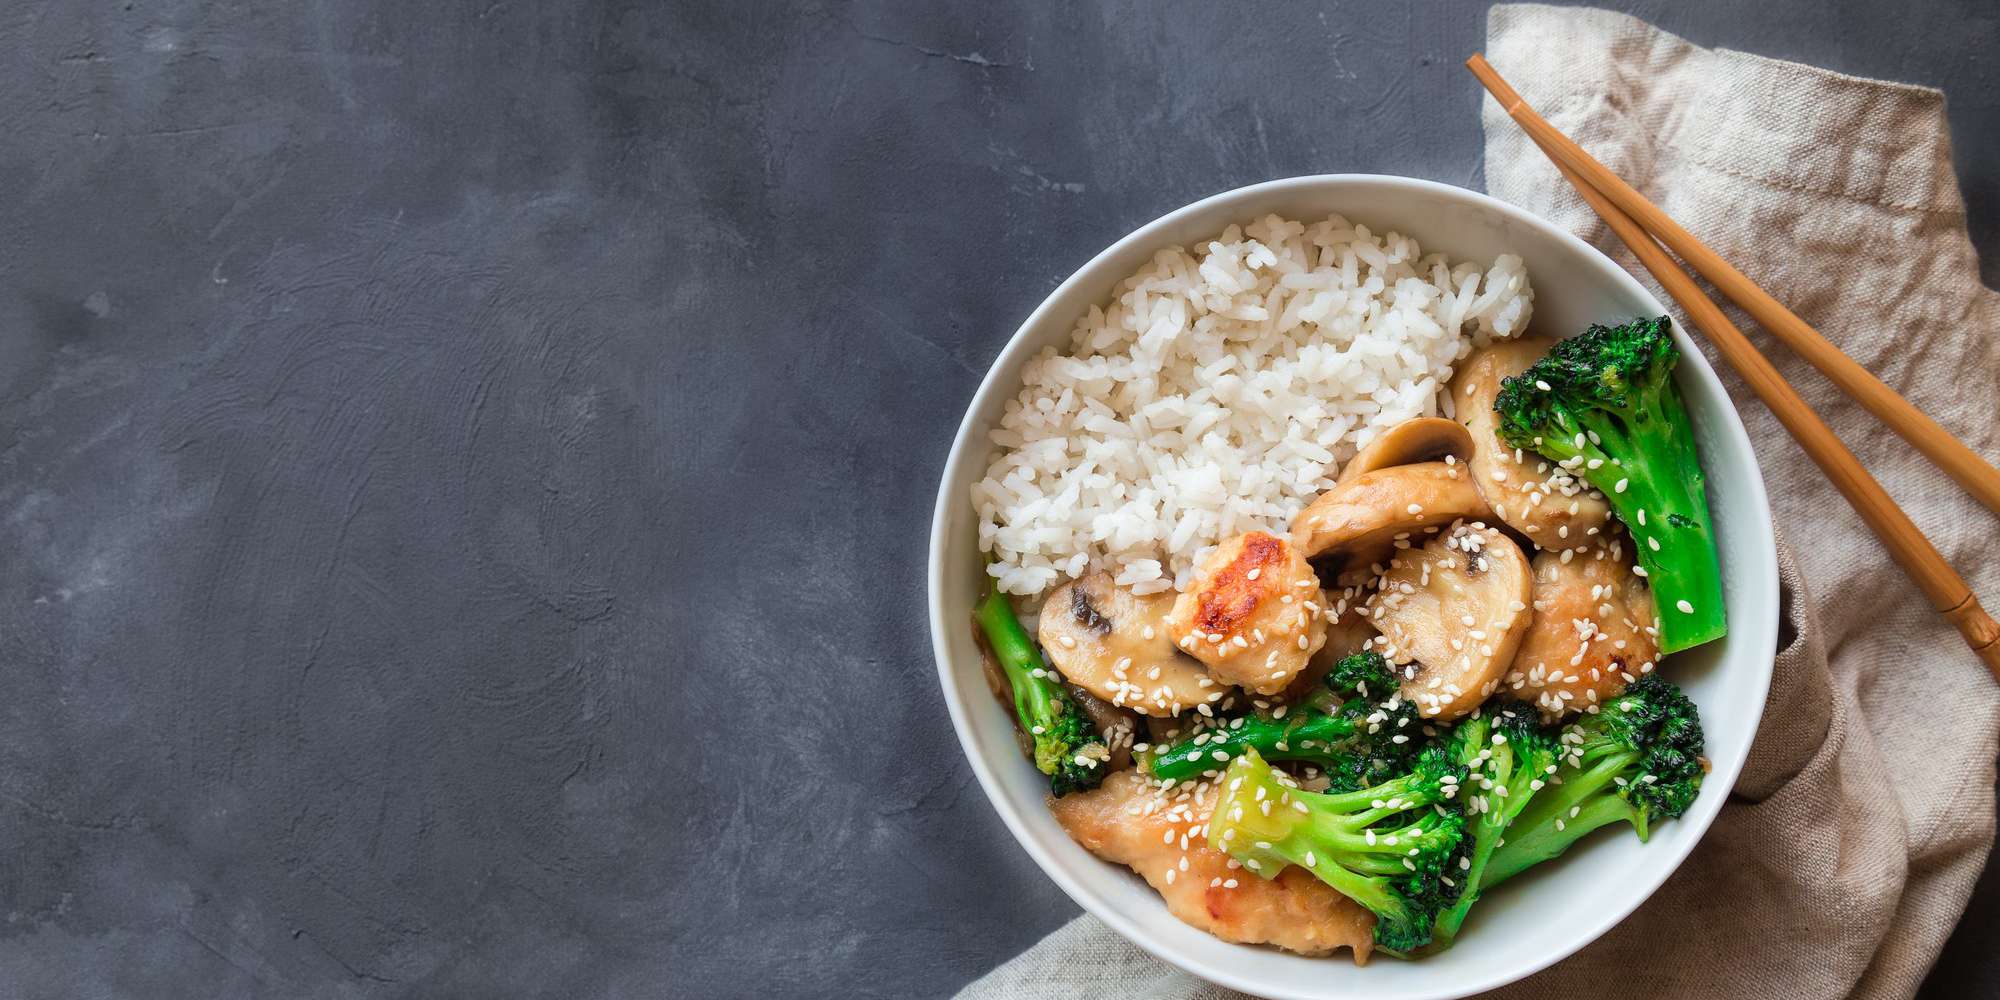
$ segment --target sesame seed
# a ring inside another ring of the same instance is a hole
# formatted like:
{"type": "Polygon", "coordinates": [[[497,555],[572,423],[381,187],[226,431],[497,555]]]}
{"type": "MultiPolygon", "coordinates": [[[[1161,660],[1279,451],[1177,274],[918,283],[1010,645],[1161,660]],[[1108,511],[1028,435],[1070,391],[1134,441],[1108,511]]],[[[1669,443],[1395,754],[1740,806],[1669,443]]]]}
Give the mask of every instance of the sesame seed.
{"type": "Polygon", "coordinates": [[[1677,607],[1683,614],[1692,614],[1695,610],[1693,606],[1689,601],[1682,599],[1677,602],[1677,607]]]}
{"type": "Polygon", "coordinates": [[[1246,575],[1246,580],[1253,581],[1257,580],[1261,574],[1261,567],[1250,569],[1246,575]]]}
{"type": "Polygon", "coordinates": [[[1629,481],[1628,479],[1622,478],[1614,485],[1614,492],[1621,494],[1626,491],[1629,481]]]}
{"type": "Polygon", "coordinates": [[[1542,391],[1551,391],[1552,387],[1547,381],[1538,379],[1535,383],[1536,388],[1542,391]]]}

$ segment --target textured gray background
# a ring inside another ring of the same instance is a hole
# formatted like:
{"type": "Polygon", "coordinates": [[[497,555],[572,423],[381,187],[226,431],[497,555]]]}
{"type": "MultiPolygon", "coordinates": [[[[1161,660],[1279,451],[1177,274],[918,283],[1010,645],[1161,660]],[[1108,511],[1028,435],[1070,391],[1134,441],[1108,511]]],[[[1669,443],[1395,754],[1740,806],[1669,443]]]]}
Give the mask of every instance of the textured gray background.
{"type": "MultiPolygon", "coordinates": [[[[1483,4],[1292,3],[1222,8],[1131,3],[828,4],[149,0],[0,4],[0,667],[0,997],[937,995],[1009,956],[1075,912],[1005,834],[960,759],[932,680],[920,567],[935,476],[963,403],[1005,335],[1074,266],[1139,223],[1203,194],[1270,177],[1337,169],[1481,183],[1475,86],[1457,63],[1483,39],[1483,4]]],[[[1991,2],[1645,2],[1636,11],[1697,40],[1947,87],[1976,241],[1992,267],[2000,241],[2000,21],[1991,2]]],[[[1938,974],[1940,997],[2000,986],[1991,950],[2000,886],[1989,885],[1938,974]]]]}

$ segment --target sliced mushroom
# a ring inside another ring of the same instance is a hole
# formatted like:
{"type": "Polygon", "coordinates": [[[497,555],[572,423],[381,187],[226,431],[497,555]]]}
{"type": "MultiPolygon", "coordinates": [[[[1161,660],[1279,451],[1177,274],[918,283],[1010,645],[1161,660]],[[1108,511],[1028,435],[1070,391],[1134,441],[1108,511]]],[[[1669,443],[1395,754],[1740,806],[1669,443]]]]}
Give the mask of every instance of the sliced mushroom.
{"type": "Polygon", "coordinates": [[[1305,558],[1288,539],[1263,532],[1250,532],[1224,541],[1197,566],[1187,590],[1180,595],[1168,616],[1168,628],[1174,642],[1207,665],[1212,677],[1267,696],[1281,692],[1325,641],[1326,632],[1318,580],[1305,558]]]}
{"type": "Polygon", "coordinates": [[[1490,513],[1466,465],[1428,462],[1384,468],[1364,473],[1323,493],[1292,520],[1292,542],[1325,571],[1338,572],[1350,567],[1365,567],[1381,561],[1394,550],[1420,544],[1444,525],[1463,519],[1482,519],[1490,513]]]}
{"type": "Polygon", "coordinates": [[[1581,550],[1539,553],[1533,561],[1532,607],[1534,617],[1503,683],[1551,717],[1580,711],[1616,694],[1637,677],[1652,670],[1660,657],[1654,631],[1654,601],[1649,587],[1633,571],[1627,544],[1617,541],[1581,550]]]}
{"type": "Polygon", "coordinates": [[[1141,596],[1115,584],[1110,574],[1099,572],[1075,580],[1052,591],[1040,612],[1039,639],[1051,662],[1065,679],[1115,706],[1148,715],[1170,716],[1222,698],[1224,686],[1211,679],[1201,663],[1175,648],[1165,617],[1175,598],[1171,593],[1141,596]]]}
{"type": "Polygon", "coordinates": [[[1499,439],[1493,406],[1504,378],[1521,373],[1545,355],[1555,341],[1543,338],[1496,342],[1473,353],[1458,370],[1448,388],[1459,421],[1463,423],[1475,447],[1470,462],[1475,482],[1498,520],[1522,534],[1539,549],[1580,548],[1598,540],[1612,514],[1603,495],[1541,456],[1515,449],[1499,439]]]}
{"type": "Polygon", "coordinates": [[[1451,720],[1467,714],[1497,688],[1530,622],[1530,564],[1520,548],[1500,530],[1482,524],[1461,524],[1416,550],[1397,554],[1368,605],[1369,618],[1382,635],[1375,645],[1394,663],[1411,665],[1403,671],[1402,693],[1427,717],[1451,720]]]}
{"type": "Polygon", "coordinates": [[[1466,427],[1455,421],[1439,417],[1423,417],[1404,421],[1382,433],[1343,467],[1336,482],[1345,483],[1365,473],[1391,467],[1444,460],[1449,456],[1455,464],[1469,461],[1475,448],[1466,427]]]}

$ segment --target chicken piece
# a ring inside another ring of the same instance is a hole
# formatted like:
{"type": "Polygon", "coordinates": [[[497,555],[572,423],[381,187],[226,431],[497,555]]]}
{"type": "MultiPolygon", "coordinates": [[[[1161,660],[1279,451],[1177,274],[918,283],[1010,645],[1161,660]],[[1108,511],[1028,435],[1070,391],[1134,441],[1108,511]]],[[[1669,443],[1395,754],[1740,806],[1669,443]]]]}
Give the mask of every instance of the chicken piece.
{"type": "Polygon", "coordinates": [[[1171,716],[1220,699],[1227,687],[1212,679],[1201,663],[1176,647],[1165,617],[1175,601],[1172,593],[1142,596],[1115,585],[1110,573],[1093,573],[1055,589],[1043,604],[1038,627],[1041,646],[1062,677],[1115,706],[1154,716],[1171,716]]]}
{"type": "Polygon", "coordinates": [[[1474,446],[1469,433],[1462,424],[1440,417],[1423,417],[1406,420],[1386,430],[1365,447],[1341,469],[1337,483],[1345,483],[1368,472],[1403,465],[1440,461],[1450,456],[1455,464],[1467,462],[1472,457],[1474,446]]]}
{"type": "Polygon", "coordinates": [[[1650,588],[1633,572],[1628,543],[1623,537],[1582,550],[1539,553],[1533,561],[1532,621],[1503,683],[1521,698],[1534,704],[1547,716],[1556,717],[1583,710],[1613,696],[1638,677],[1652,670],[1660,657],[1655,631],[1655,606],[1650,588]]]}
{"type": "Polygon", "coordinates": [[[1424,537],[1459,519],[1483,519],[1490,513],[1466,465],[1454,460],[1395,466],[1367,472],[1320,495],[1294,518],[1291,528],[1293,544],[1325,571],[1340,572],[1379,563],[1397,549],[1422,544],[1424,537]]]}
{"type": "Polygon", "coordinates": [[[1225,540],[1197,566],[1188,589],[1177,598],[1166,620],[1172,641],[1204,663],[1215,680],[1237,685],[1261,695],[1279,694],[1326,641],[1318,578],[1290,540],[1262,532],[1251,532],[1225,540]]]}
{"type": "Polygon", "coordinates": [[[1102,860],[1130,867],[1159,892],[1174,917],[1227,941],[1246,944],[1268,944],[1309,956],[1326,955],[1343,948],[1352,949],[1357,964],[1365,963],[1372,949],[1374,915],[1298,866],[1290,867],[1270,881],[1240,869],[1227,854],[1207,846],[1205,830],[1216,795],[1205,781],[1184,798],[1131,769],[1110,774],[1099,788],[1051,800],[1050,810],[1075,841],[1102,860]]]}
{"type": "Polygon", "coordinates": [[[1530,567],[1526,556],[1504,533],[1487,525],[1462,523],[1420,549],[1397,554],[1366,609],[1370,619],[1383,636],[1375,644],[1391,661],[1404,666],[1402,695],[1416,704],[1422,716],[1450,721],[1469,713],[1497,688],[1530,622],[1530,567]]]}
{"type": "Polygon", "coordinates": [[[1579,548],[1597,542],[1612,514],[1603,495],[1541,456],[1510,447],[1497,436],[1498,419],[1492,408],[1504,378],[1521,373],[1545,355],[1555,341],[1543,338],[1496,342],[1473,353],[1460,367],[1448,387],[1458,419],[1468,430],[1475,450],[1469,462],[1476,484],[1498,520],[1522,534],[1538,549],[1579,548]]]}

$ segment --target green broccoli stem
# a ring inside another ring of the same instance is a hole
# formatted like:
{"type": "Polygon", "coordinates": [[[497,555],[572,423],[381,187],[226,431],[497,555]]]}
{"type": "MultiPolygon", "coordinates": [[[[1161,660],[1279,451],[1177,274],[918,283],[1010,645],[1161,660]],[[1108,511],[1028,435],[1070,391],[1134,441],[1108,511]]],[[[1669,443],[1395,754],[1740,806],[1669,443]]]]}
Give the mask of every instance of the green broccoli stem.
{"type": "Polygon", "coordinates": [[[1606,462],[1594,470],[1584,469],[1584,478],[1604,494],[1629,532],[1655,598],[1658,644],[1663,655],[1713,641],[1726,634],[1727,624],[1720,569],[1705,491],[1705,481],[1686,410],[1677,391],[1668,388],[1650,396],[1653,405],[1642,411],[1650,417],[1633,434],[1644,434],[1644,440],[1619,441],[1604,435],[1617,433],[1609,428],[1600,428],[1601,450],[1610,455],[1648,455],[1665,466],[1645,475],[1629,475],[1625,467],[1606,462]]]}
{"type": "Polygon", "coordinates": [[[1460,895],[1453,905],[1440,914],[1434,933],[1434,940],[1439,946],[1448,947],[1455,938],[1473,906],[1480,899],[1482,886],[1493,852],[1505,829],[1504,823],[1494,812],[1480,815],[1472,830],[1473,848],[1468,857],[1469,866],[1461,874],[1460,895]]]}
{"type": "Polygon", "coordinates": [[[1069,698],[1044,665],[1038,648],[1019,621],[1007,597],[989,583],[986,593],[975,610],[975,616],[1010,686],[1017,715],[1031,732],[1036,725],[1046,725],[1066,709],[1069,698]]]}
{"type": "Polygon", "coordinates": [[[1565,774],[1562,784],[1546,786],[1506,829],[1506,839],[1495,847],[1476,885],[1481,892],[1531,867],[1559,856],[1583,836],[1603,826],[1620,821],[1631,822],[1642,841],[1648,836],[1644,815],[1617,793],[1616,778],[1632,773],[1643,755],[1636,750],[1609,754],[1582,771],[1565,774]]]}
{"type": "Polygon", "coordinates": [[[1673,653],[1726,635],[1720,570],[1705,493],[1705,481],[1689,416],[1673,374],[1680,355],[1671,338],[1671,321],[1663,316],[1613,327],[1597,326],[1558,344],[1526,371],[1505,379],[1494,403],[1500,437],[1513,446],[1532,450],[1600,489],[1632,535],[1641,566],[1650,580],[1658,613],[1656,631],[1662,653],[1673,653]]]}
{"type": "Polygon", "coordinates": [[[1087,716],[1062,685],[1056,673],[1043,665],[1039,650],[1019,622],[1008,599],[990,583],[987,592],[975,610],[975,620],[983,632],[1009,684],[1018,721],[1031,740],[1035,768],[1050,778],[1051,791],[1058,796],[1098,786],[1109,771],[1110,753],[1087,716]]]}
{"type": "Polygon", "coordinates": [[[1543,788],[1555,755],[1548,737],[1532,720],[1532,707],[1490,705],[1463,722],[1455,735],[1460,745],[1460,762],[1471,769],[1465,804],[1472,817],[1468,829],[1471,845],[1461,872],[1451,875],[1459,881],[1459,897],[1439,915],[1432,945],[1437,951],[1450,946],[1474,905],[1478,902],[1491,857],[1518,816],[1526,810],[1543,788]],[[1490,742],[1497,729],[1508,738],[1498,743],[1490,742]],[[1481,789],[1485,781],[1492,781],[1492,791],[1481,789]]]}
{"type": "Polygon", "coordinates": [[[1277,772],[1252,748],[1246,748],[1218,782],[1221,789],[1206,832],[1209,845],[1230,854],[1255,876],[1275,879],[1286,866],[1298,865],[1377,915],[1375,939],[1389,953],[1408,953],[1429,943],[1437,911],[1446,901],[1435,888],[1440,871],[1462,840],[1464,819],[1460,811],[1435,805],[1446,797],[1443,770],[1426,764],[1404,778],[1359,792],[1332,794],[1302,791],[1277,772]]]}
{"type": "Polygon", "coordinates": [[[1268,716],[1247,716],[1237,728],[1218,728],[1206,731],[1207,738],[1197,744],[1194,738],[1185,739],[1151,756],[1148,766],[1156,778],[1177,781],[1189,780],[1211,771],[1220,771],[1246,748],[1253,749],[1268,760],[1313,762],[1325,759],[1332,744],[1353,737],[1357,727],[1354,719],[1311,710],[1295,710],[1289,718],[1279,719],[1268,716]]]}

